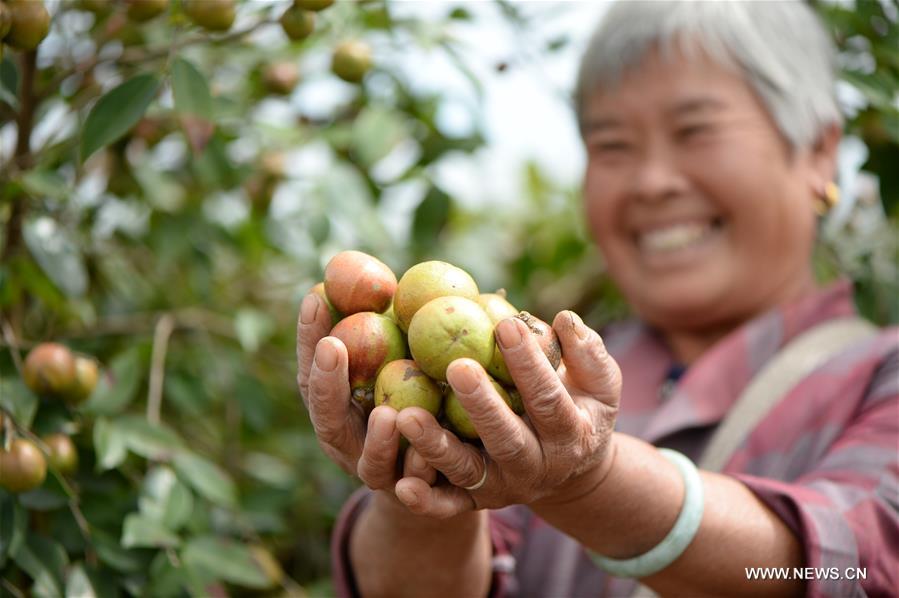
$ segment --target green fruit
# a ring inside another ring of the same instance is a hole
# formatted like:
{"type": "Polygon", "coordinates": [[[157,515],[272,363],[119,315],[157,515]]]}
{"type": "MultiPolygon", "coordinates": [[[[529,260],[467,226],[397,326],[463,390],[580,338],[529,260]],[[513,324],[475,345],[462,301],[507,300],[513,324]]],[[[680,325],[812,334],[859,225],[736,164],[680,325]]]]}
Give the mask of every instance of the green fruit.
{"type": "MultiPolygon", "coordinates": [[[[503,319],[517,315],[518,311],[506,300],[504,291],[496,293],[487,293],[479,295],[476,300],[482,307],[488,315],[495,326],[503,319]]],[[[494,377],[508,384],[512,384],[512,380],[507,368],[502,354],[498,347],[495,349],[493,358],[487,368],[488,373],[494,377]]]]}
{"type": "Polygon", "coordinates": [[[235,0],[184,0],[184,11],[193,23],[207,30],[215,32],[223,32],[230,29],[235,19],[235,0]]]}
{"type": "Polygon", "coordinates": [[[10,9],[0,0],[0,41],[8,34],[12,25],[12,17],[10,9]]]}
{"type": "Polygon", "coordinates": [[[353,398],[361,403],[366,409],[373,405],[374,386],[379,373],[384,366],[392,361],[406,357],[406,344],[402,333],[392,320],[380,314],[372,312],[360,312],[342,319],[331,331],[330,335],[340,339],[346,347],[348,355],[349,380],[353,398]]]}
{"type": "Polygon", "coordinates": [[[437,380],[446,381],[446,368],[454,360],[460,358],[471,358],[486,368],[493,357],[495,342],[492,323],[482,308],[474,301],[463,297],[451,296],[444,296],[433,299],[421,307],[415,314],[409,327],[408,342],[413,359],[428,376],[437,380]]]}
{"type": "Polygon", "coordinates": [[[282,15],[279,20],[283,30],[288,37],[292,40],[298,41],[306,38],[313,33],[315,26],[315,13],[295,6],[290,6],[282,15]]]}
{"type": "Polygon", "coordinates": [[[352,83],[360,83],[372,65],[371,49],[366,43],[356,40],[350,40],[341,43],[334,49],[331,66],[332,72],[345,81],[352,83]]]}
{"type": "Polygon", "coordinates": [[[374,390],[374,406],[387,405],[399,411],[408,407],[421,407],[435,416],[439,413],[443,399],[441,390],[435,382],[425,374],[413,360],[401,359],[390,362],[382,369],[377,378],[374,390]]]}
{"type": "MultiPolygon", "coordinates": [[[[446,397],[444,411],[446,418],[458,436],[468,439],[473,440],[479,439],[479,435],[470,419],[468,412],[465,410],[454,391],[451,387],[446,397]]],[[[521,399],[519,395],[514,399],[507,390],[491,378],[490,381],[494,389],[510,409],[517,414],[523,413],[523,409],[517,411],[516,408],[521,406],[521,399]]]]}
{"type": "Polygon", "coordinates": [[[293,6],[296,8],[309,11],[320,11],[331,6],[335,0],[294,0],[293,6]]]}
{"type": "Polygon", "coordinates": [[[11,17],[11,23],[10,28],[3,41],[6,45],[22,50],[34,50],[48,34],[50,25],[50,15],[41,0],[8,0],[6,5],[11,17]]]}
{"type": "Polygon", "coordinates": [[[128,17],[133,20],[139,22],[144,22],[152,19],[162,14],[167,10],[168,4],[168,0],[126,0],[128,17]]]}
{"type": "Polygon", "coordinates": [[[92,394],[99,380],[99,369],[96,361],[90,358],[79,356],[75,356],[75,381],[66,394],[65,399],[72,405],[79,405],[86,401],[92,394]]]}
{"type": "Polygon", "coordinates": [[[45,457],[35,444],[26,439],[18,438],[13,440],[9,451],[0,450],[0,486],[13,493],[27,492],[41,485],[46,477],[47,465],[45,457]]]}
{"type": "Polygon", "coordinates": [[[440,261],[426,261],[413,266],[405,272],[398,283],[393,301],[396,320],[402,330],[407,331],[416,312],[425,304],[435,298],[445,296],[459,296],[473,300],[477,299],[479,292],[476,282],[467,272],[449,263],[440,261]]]}
{"type": "Polygon", "coordinates": [[[23,377],[26,384],[35,394],[49,398],[64,398],[76,382],[76,360],[70,350],[65,346],[55,343],[42,343],[36,347],[28,354],[23,367],[23,377]]]}
{"type": "Polygon", "coordinates": [[[70,438],[64,434],[58,433],[41,438],[49,450],[48,458],[50,466],[63,474],[69,474],[73,473],[77,470],[78,462],[78,454],[74,444],[70,438]]]}
{"type": "Polygon", "coordinates": [[[362,252],[349,250],[340,252],[329,261],[324,271],[324,286],[328,298],[337,310],[346,315],[368,311],[381,313],[389,306],[397,287],[396,277],[389,267],[375,257],[362,252]]]}

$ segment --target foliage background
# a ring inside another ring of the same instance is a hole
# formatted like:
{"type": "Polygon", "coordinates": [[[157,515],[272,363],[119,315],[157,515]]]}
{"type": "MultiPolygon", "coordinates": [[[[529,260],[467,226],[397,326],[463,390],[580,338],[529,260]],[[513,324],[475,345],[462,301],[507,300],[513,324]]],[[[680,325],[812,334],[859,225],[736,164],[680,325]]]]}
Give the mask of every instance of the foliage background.
{"type": "MultiPolygon", "coordinates": [[[[596,326],[627,313],[582,227],[578,188],[559,184],[535,162],[520,165],[523,195],[515,205],[464,205],[439,185],[435,173],[442,160],[476,157],[487,141],[480,125],[464,136],[451,136],[439,122],[444,96],[419,91],[408,75],[379,62],[361,87],[338,82],[327,70],[328,54],[338,39],[364,37],[379,53],[443,52],[477,92],[482,85],[452,31],[474,17],[464,4],[450,5],[440,19],[396,17],[391,3],[344,1],[321,13],[317,32],[306,41],[289,43],[274,23],[286,2],[244,2],[232,33],[211,36],[189,25],[175,2],[168,14],[145,25],[129,23],[115,2],[93,13],[81,2],[50,2],[54,30],[35,55],[7,50],[0,67],[0,147],[16,150],[0,155],[0,345],[0,406],[37,435],[62,430],[74,436],[82,462],[72,478],[51,475],[42,488],[17,497],[0,491],[0,592],[51,595],[208,593],[212,591],[328,594],[328,536],[340,505],[356,485],[321,455],[295,390],[294,329],[299,299],[318,280],[330,255],[350,246],[378,255],[398,273],[422,259],[446,259],[472,271],[485,288],[506,287],[513,303],[548,318],[560,309],[575,308],[596,326]],[[88,405],[75,412],[38,401],[16,373],[21,355],[43,340],[56,340],[101,359],[107,373],[88,405]],[[326,86],[343,98],[337,110],[310,113],[266,92],[260,71],[277,59],[301,65],[301,87],[326,86]],[[245,546],[265,545],[289,575],[273,588],[245,546]],[[396,195],[413,198],[408,222],[394,218],[396,195]],[[130,91],[96,102],[126,80],[130,91]]],[[[851,213],[823,226],[817,266],[823,280],[845,272],[858,283],[860,309],[877,323],[899,322],[896,270],[899,203],[899,4],[892,2],[814,3],[840,45],[845,81],[860,93],[846,128],[863,142],[868,154],[862,168],[875,176],[851,213]]],[[[496,2],[498,13],[526,36],[541,24],[514,4],[496,2]]],[[[534,51],[550,53],[569,43],[564,37],[534,51]]]]}

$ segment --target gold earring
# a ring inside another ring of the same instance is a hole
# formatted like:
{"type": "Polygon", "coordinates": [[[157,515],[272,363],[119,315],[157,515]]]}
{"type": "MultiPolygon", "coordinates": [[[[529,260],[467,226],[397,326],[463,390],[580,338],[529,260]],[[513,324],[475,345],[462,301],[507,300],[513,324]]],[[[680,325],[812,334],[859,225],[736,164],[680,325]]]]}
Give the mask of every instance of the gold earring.
{"type": "Polygon", "coordinates": [[[828,181],[824,186],[823,190],[819,193],[815,203],[815,210],[818,216],[824,217],[839,201],[840,195],[838,186],[833,181],[828,181]]]}

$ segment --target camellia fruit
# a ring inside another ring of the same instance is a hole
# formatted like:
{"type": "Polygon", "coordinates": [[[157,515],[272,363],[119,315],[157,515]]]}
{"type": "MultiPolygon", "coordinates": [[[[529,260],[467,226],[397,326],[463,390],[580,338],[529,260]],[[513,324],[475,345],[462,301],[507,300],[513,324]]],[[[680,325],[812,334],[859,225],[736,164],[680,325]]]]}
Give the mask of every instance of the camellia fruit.
{"type": "Polygon", "coordinates": [[[23,377],[26,384],[36,395],[52,398],[64,398],[76,382],[76,361],[74,356],[68,348],[60,344],[54,343],[42,343],[33,349],[26,358],[23,369],[23,377]]]}
{"type": "Polygon", "coordinates": [[[47,463],[43,454],[33,442],[22,438],[17,438],[12,441],[9,451],[0,450],[0,486],[11,492],[16,493],[26,492],[40,486],[46,478],[47,463]]]}
{"type": "Polygon", "coordinates": [[[423,305],[436,298],[444,296],[458,296],[476,300],[479,294],[477,284],[469,274],[460,268],[443,261],[426,261],[413,266],[404,273],[397,286],[393,301],[395,318],[401,329],[407,332],[415,314],[423,305]]]}
{"type": "Polygon", "coordinates": [[[0,41],[8,34],[12,25],[12,17],[10,9],[2,2],[0,2],[0,41]]]}
{"type": "Polygon", "coordinates": [[[263,82],[268,92],[279,95],[287,95],[295,88],[300,78],[299,67],[293,62],[282,61],[273,63],[266,66],[263,72],[263,82]]]}
{"type": "Polygon", "coordinates": [[[327,297],[332,305],[342,314],[349,315],[360,312],[384,312],[389,306],[397,287],[396,277],[389,267],[375,257],[359,251],[348,250],[340,252],[329,261],[324,271],[324,286],[327,297]]]}
{"type": "MultiPolygon", "coordinates": [[[[450,388],[447,394],[444,405],[444,415],[456,434],[463,438],[471,440],[479,439],[479,435],[470,419],[469,415],[460,402],[454,390],[450,388]]],[[[496,392],[513,412],[520,415],[523,411],[520,395],[516,394],[514,398],[510,392],[504,388],[495,380],[490,377],[490,382],[496,392]]]]}
{"type": "Polygon", "coordinates": [[[325,302],[328,308],[331,318],[331,327],[335,326],[341,319],[341,315],[334,307],[329,300],[325,291],[324,284],[322,281],[313,286],[310,292],[314,293],[321,297],[325,302]]]}
{"type": "Polygon", "coordinates": [[[408,343],[413,359],[426,374],[435,380],[446,381],[446,368],[454,360],[460,358],[471,358],[486,368],[492,360],[495,344],[493,324],[482,308],[473,300],[456,296],[443,296],[431,300],[417,310],[410,324],[408,334],[408,343]]]}
{"type": "Polygon", "coordinates": [[[294,0],[293,6],[300,9],[310,11],[320,11],[331,6],[335,0],[294,0]]]}
{"type": "Polygon", "coordinates": [[[279,20],[284,33],[292,40],[297,41],[305,39],[313,33],[315,29],[315,13],[292,5],[282,15],[279,20]]]}
{"type": "Polygon", "coordinates": [[[183,5],[185,12],[192,22],[207,30],[215,32],[223,32],[229,30],[233,24],[236,14],[234,0],[184,0],[183,5]]]}
{"type": "Polygon", "coordinates": [[[73,473],[77,470],[78,462],[78,454],[74,444],[69,436],[61,433],[57,433],[41,438],[49,450],[48,459],[50,466],[63,474],[69,474],[73,473]]]}
{"type": "Polygon", "coordinates": [[[349,379],[353,398],[361,403],[367,410],[373,406],[374,386],[379,373],[384,366],[392,361],[406,357],[406,344],[402,333],[393,321],[381,314],[372,312],[360,312],[344,318],[331,330],[330,335],[340,339],[347,348],[349,379]]]}
{"type": "Polygon", "coordinates": [[[72,405],[79,405],[85,402],[92,394],[99,380],[99,369],[96,361],[92,358],[80,356],[75,356],[75,380],[73,384],[66,393],[64,398],[72,405]]]}
{"type": "Polygon", "coordinates": [[[168,0],[126,0],[127,10],[127,14],[130,19],[139,22],[143,22],[148,21],[164,13],[168,7],[168,0]]]}
{"type": "Polygon", "coordinates": [[[48,34],[50,25],[50,16],[42,0],[7,0],[6,5],[10,15],[10,28],[3,40],[6,45],[22,50],[34,50],[48,34]]]}
{"type": "Polygon", "coordinates": [[[371,48],[364,42],[357,40],[350,40],[341,43],[334,49],[331,66],[333,72],[340,78],[350,83],[360,83],[372,65],[371,48]]]}
{"type": "Polygon", "coordinates": [[[374,390],[374,406],[387,405],[399,411],[408,407],[420,407],[435,416],[439,413],[443,399],[442,391],[436,383],[421,370],[414,360],[406,359],[399,359],[391,362],[384,366],[377,378],[374,390]]]}

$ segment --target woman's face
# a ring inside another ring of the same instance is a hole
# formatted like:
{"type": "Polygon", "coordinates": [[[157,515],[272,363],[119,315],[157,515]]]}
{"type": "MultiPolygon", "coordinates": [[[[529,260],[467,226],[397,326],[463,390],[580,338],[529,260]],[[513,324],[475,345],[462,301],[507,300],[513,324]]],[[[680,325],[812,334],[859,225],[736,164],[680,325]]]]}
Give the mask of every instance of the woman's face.
{"type": "Polygon", "coordinates": [[[639,315],[665,331],[733,326],[781,302],[791,300],[814,285],[809,261],[815,234],[814,196],[829,178],[836,141],[823,150],[792,152],[756,96],[740,76],[704,58],[661,60],[651,53],[641,66],[628,73],[615,88],[597,93],[585,103],[583,130],[588,159],[584,191],[588,221],[612,276],[639,315]]]}

